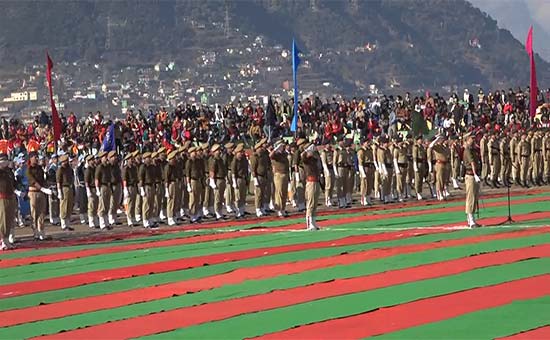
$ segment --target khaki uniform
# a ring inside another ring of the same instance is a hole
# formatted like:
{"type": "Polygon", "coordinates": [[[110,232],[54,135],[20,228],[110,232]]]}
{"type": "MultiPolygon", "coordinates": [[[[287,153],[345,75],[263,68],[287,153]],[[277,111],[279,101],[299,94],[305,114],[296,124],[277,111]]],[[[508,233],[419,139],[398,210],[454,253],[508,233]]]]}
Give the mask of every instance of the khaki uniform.
{"type": "Polygon", "coordinates": [[[84,172],[84,180],[87,192],[88,199],[88,203],[87,212],[89,225],[92,229],[99,225],[98,216],[98,206],[99,200],[96,194],[95,177],[96,166],[88,166],[84,172]]]}
{"type": "Polygon", "coordinates": [[[103,229],[107,228],[109,225],[108,215],[110,210],[109,211],[109,207],[112,193],[111,181],[112,183],[111,174],[112,176],[111,165],[107,164],[101,164],[96,167],[95,172],[95,180],[97,184],[96,186],[99,191],[99,198],[98,211],[100,228],[103,229]]]}
{"type": "Polygon", "coordinates": [[[499,141],[494,136],[488,141],[489,157],[489,161],[491,168],[491,179],[496,186],[498,181],[498,177],[501,171],[501,162],[499,141]]]}
{"type": "Polygon", "coordinates": [[[347,147],[345,155],[346,159],[347,175],[344,182],[345,199],[347,207],[351,207],[352,203],[352,195],[354,187],[356,174],[354,161],[355,155],[355,151],[347,147]]]}
{"type": "Polygon", "coordinates": [[[445,167],[449,164],[450,151],[445,145],[441,144],[435,144],[432,149],[434,153],[435,165],[435,177],[436,191],[439,196],[439,199],[443,199],[445,195],[446,187],[446,179],[445,181],[447,167],[445,167]]]}
{"type": "Polygon", "coordinates": [[[381,186],[381,195],[385,203],[389,202],[392,199],[390,198],[391,192],[391,179],[393,175],[393,164],[392,159],[393,159],[390,149],[380,146],[377,151],[377,161],[381,170],[380,176],[381,186]]]}
{"type": "Polygon", "coordinates": [[[111,190],[112,194],[110,198],[110,202],[109,205],[110,209],[109,214],[109,224],[115,224],[116,222],[117,212],[120,206],[121,201],[122,197],[122,178],[121,169],[118,162],[110,166],[111,172],[111,190]]]}
{"type": "Polygon", "coordinates": [[[188,186],[191,190],[189,197],[189,212],[192,222],[196,222],[200,215],[202,211],[202,205],[204,194],[204,180],[205,168],[204,159],[196,157],[194,158],[188,158],[186,165],[186,170],[185,172],[188,186]]]}
{"type": "Polygon", "coordinates": [[[187,207],[183,205],[184,195],[187,193],[184,182],[185,178],[185,166],[183,161],[183,157],[181,154],[177,154],[175,161],[176,162],[175,171],[175,178],[176,180],[174,198],[174,217],[179,218],[183,216],[187,207]]]}
{"type": "Polygon", "coordinates": [[[466,196],[465,209],[465,213],[473,215],[478,209],[479,191],[480,185],[475,180],[474,174],[477,174],[478,169],[473,170],[472,164],[473,162],[475,167],[477,167],[479,162],[479,156],[475,150],[471,148],[466,147],[464,151],[464,155],[463,157],[466,174],[465,177],[465,186],[466,196]]]}
{"type": "Polygon", "coordinates": [[[505,185],[509,185],[512,168],[512,161],[510,153],[510,149],[509,140],[506,136],[500,142],[499,148],[500,150],[501,164],[501,168],[500,177],[505,185]]]}
{"type": "MultiPolygon", "coordinates": [[[[457,180],[461,177],[460,174],[461,159],[460,158],[460,151],[458,142],[453,142],[450,148],[451,171],[451,177],[453,180],[453,185],[457,184],[457,180]]],[[[455,185],[455,187],[457,186],[459,185],[455,185]]]]}
{"type": "Polygon", "coordinates": [[[215,184],[215,189],[213,189],[214,203],[214,211],[217,218],[221,218],[223,215],[222,211],[225,198],[226,182],[227,172],[227,166],[224,159],[220,156],[216,157],[211,157],[209,161],[209,173],[210,179],[213,179],[215,184]]]}
{"type": "Polygon", "coordinates": [[[164,174],[163,170],[166,162],[159,159],[155,161],[153,168],[154,174],[154,205],[152,209],[153,213],[153,218],[152,216],[154,222],[159,222],[162,216],[164,218],[165,202],[165,187],[164,185],[165,181],[164,174]]]}
{"type": "Polygon", "coordinates": [[[479,143],[480,147],[481,159],[482,166],[481,173],[481,179],[484,180],[488,178],[490,166],[489,157],[489,152],[488,139],[485,134],[481,139],[479,143]]]}
{"type": "Polygon", "coordinates": [[[334,189],[335,180],[334,175],[333,158],[334,160],[334,151],[325,149],[320,152],[321,161],[323,166],[325,183],[325,188],[324,192],[325,198],[325,206],[332,206],[332,202],[331,202],[334,189]]]}
{"type": "Polygon", "coordinates": [[[275,210],[281,214],[285,212],[286,210],[287,195],[288,191],[287,191],[289,179],[289,165],[287,152],[282,152],[278,152],[273,154],[271,158],[275,196],[274,204],[275,210]]]}
{"type": "Polygon", "coordinates": [[[509,148],[509,152],[511,164],[511,173],[513,181],[517,183],[519,180],[519,166],[520,168],[519,162],[520,158],[517,152],[518,139],[516,135],[515,135],[510,139],[509,148]]]}
{"type": "MultiPolygon", "coordinates": [[[[268,178],[268,170],[270,166],[270,161],[268,153],[266,150],[261,150],[254,153],[250,158],[250,165],[251,173],[252,177],[257,179],[258,183],[258,186],[255,186],[254,192],[255,196],[255,205],[257,214],[259,212],[264,213],[267,206],[270,198],[266,189],[266,187],[271,179],[268,178]]],[[[303,189],[303,184],[298,183],[303,189]]]]}
{"type": "Polygon", "coordinates": [[[236,155],[232,160],[231,167],[232,179],[232,183],[235,190],[235,204],[237,208],[237,217],[243,217],[244,213],[246,201],[247,189],[247,179],[249,175],[248,161],[245,156],[240,157],[236,155]]]}
{"type": "Polygon", "coordinates": [[[127,215],[128,225],[131,226],[138,221],[137,220],[136,216],[140,214],[140,208],[137,204],[138,188],[138,168],[134,165],[130,166],[125,166],[122,170],[122,177],[126,190],[126,196],[124,200],[126,213],[127,215]]]}
{"type": "Polygon", "coordinates": [[[228,213],[232,213],[234,211],[238,209],[234,206],[235,202],[235,190],[232,185],[232,180],[233,176],[232,174],[231,165],[233,161],[234,155],[231,153],[227,153],[222,155],[227,172],[226,181],[227,184],[225,192],[225,203],[226,209],[228,213]]]}
{"type": "Polygon", "coordinates": [[[204,154],[203,156],[204,168],[203,185],[202,208],[202,215],[209,215],[213,213],[214,205],[214,195],[213,191],[208,182],[209,175],[209,171],[208,167],[210,160],[210,156],[204,154]]]}
{"type": "Polygon", "coordinates": [[[33,166],[29,166],[27,170],[27,176],[29,184],[29,190],[28,194],[30,201],[31,216],[32,222],[32,226],[35,236],[39,235],[43,236],[44,230],[44,219],[46,212],[47,198],[45,194],[39,190],[42,188],[46,188],[47,185],[44,172],[40,165],[35,165],[33,166]]]}
{"type": "Polygon", "coordinates": [[[396,174],[395,172],[396,180],[396,190],[398,194],[400,200],[402,201],[406,194],[405,189],[408,164],[407,160],[406,149],[404,146],[396,146],[393,151],[394,168],[396,168],[396,174]]]}
{"type": "Polygon", "coordinates": [[[348,156],[346,150],[340,146],[334,153],[333,157],[334,171],[336,179],[335,183],[337,196],[338,200],[338,204],[339,208],[346,208],[347,179],[349,175],[348,160],[348,156]]]}
{"type": "Polygon", "coordinates": [[[319,180],[321,169],[319,168],[320,158],[317,152],[305,154],[303,161],[305,174],[306,184],[305,194],[306,202],[306,224],[308,229],[318,229],[316,222],[317,207],[320,193],[320,187],[319,180]]]}
{"type": "Polygon", "coordinates": [[[544,176],[543,178],[547,185],[548,184],[550,183],[550,135],[546,134],[542,142],[543,150],[544,172],[544,176]]]}
{"type": "Polygon", "coordinates": [[[177,177],[177,162],[172,163],[168,162],[164,165],[163,176],[165,188],[166,200],[167,201],[166,208],[167,216],[169,224],[173,224],[173,221],[176,215],[176,192],[178,188],[177,177]]]}
{"type": "Polygon", "coordinates": [[[15,180],[13,172],[8,168],[0,168],[0,239],[7,243],[12,228],[14,227],[17,210],[17,201],[14,193],[15,189],[15,180]]]}
{"type": "Polygon", "coordinates": [[[532,170],[531,175],[533,183],[539,185],[541,184],[543,169],[542,140],[539,134],[537,132],[531,140],[531,158],[532,170]]]}
{"type": "Polygon", "coordinates": [[[299,211],[303,211],[305,209],[304,192],[305,188],[304,187],[304,170],[300,155],[302,151],[302,147],[298,147],[294,152],[292,156],[292,166],[293,172],[294,194],[294,200],[296,204],[299,211]]]}
{"type": "Polygon", "coordinates": [[[364,205],[370,205],[371,203],[370,197],[372,193],[374,186],[374,175],[375,169],[372,148],[369,146],[364,146],[358,150],[357,155],[359,169],[360,175],[360,182],[361,204],[364,205]]]}
{"type": "Polygon", "coordinates": [[[142,204],[141,211],[141,215],[143,223],[143,226],[147,228],[153,226],[153,219],[155,196],[155,174],[154,165],[142,163],[138,170],[138,183],[141,199],[142,204]]]}
{"type": "Polygon", "coordinates": [[[421,199],[423,188],[423,182],[427,172],[426,166],[427,162],[427,155],[426,150],[422,144],[415,143],[413,147],[412,153],[413,161],[413,169],[415,172],[415,192],[417,193],[417,197],[421,199]]]}
{"type": "Polygon", "coordinates": [[[67,229],[73,211],[74,199],[74,173],[72,168],[68,165],[66,166],[60,166],[57,171],[56,176],[57,186],[61,189],[62,195],[60,202],[60,217],[63,229],[67,229]]]}
{"type": "Polygon", "coordinates": [[[528,176],[529,164],[531,160],[531,148],[530,143],[526,140],[521,139],[517,146],[517,154],[519,158],[520,180],[524,186],[528,186],[528,176]]]}

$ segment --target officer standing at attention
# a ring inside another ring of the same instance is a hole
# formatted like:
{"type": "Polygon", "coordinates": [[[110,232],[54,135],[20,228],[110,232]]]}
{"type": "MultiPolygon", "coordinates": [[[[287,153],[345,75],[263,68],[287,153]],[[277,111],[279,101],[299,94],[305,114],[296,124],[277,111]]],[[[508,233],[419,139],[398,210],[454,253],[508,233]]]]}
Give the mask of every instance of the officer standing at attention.
{"type": "Polygon", "coordinates": [[[29,183],[29,191],[28,195],[30,200],[30,205],[32,222],[32,226],[34,234],[34,238],[40,240],[45,240],[44,219],[46,211],[46,205],[47,201],[46,195],[51,195],[52,191],[46,188],[46,183],[44,171],[38,163],[38,154],[32,151],[29,155],[29,166],[27,170],[27,175],[29,183]]]}
{"type": "Polygon", "coordinates": [[[142,204],[141,215],[144,228],[155,228],[156,224],[152,222],[155,197],[155,178],[154,180],[155,172],[154,165],[152,164],[151,153],[146,151],[142,156],[143,162],[139,168],[138,173],[138,177],[139,193],[142,198],[142,204]]]}
{"type": "Polygon", "coordinates": [[[60,217],[62,230],[72,231],[74,230],[69,224],[73,209],[74,197],[74,174],[73,170],[69,164],[69,156],[66,154],[60,157],[61,166],[57,169],[56,178],[58,193],[58,197],[60,201],[60,217]]]}
{"type": "Polygon", "coordinates": [[[95,168],[95,180],[96,194],[99,200],[98,208],[99,224],[101,230],[110,229],[109,221],[108,217],[112,192],[111,183],[111,166],[108,161],[107,153],[101,152],[97,155],[101,163],[95,168]]]}
{"type": "Polygon", "coordinates": [[[175,226],[176,224],[175,218],[176,210],[176,202],[177,180],[177,151],[173,151],[169,153],[167,158],[167,162],[164,166],[164,173],[165,195],[167,202],[166,208],[167,214],[167,221],[169,226],[175,226]]]}
{"type": "Polygon", "coordinates": [[[108,152],[108,157],[111,169],[111,191],[112,193],[110,201],[109,224],[112,225],[120,225],[121,223],[117,221],[117,213],[120,206],[122,195],[122,178],[121,169],[118,156],[115,151],[108,152]]]}
{"type": "Polygon", "coordinates": [[[479,190],[481,179],[479,176],[480,171],[479,170],[480,156],[473,146],[474,140],[473,136],[469,134],[464,136],[465,148],[463,157],[464,165],[466,173],[465,178],[465,189],[466,193],[465,212],[467,216],[468,226],[471,228],[479,227],[480,225],[476,223],[474,215],[478,208],[479,190]]]}
{"type": "Polygon", "coordinates": [[[245,155],[244,148],[243,144],[238,144],[234,151],[235,156],[234,157],[231,164],[232,181],[232,185],[235,191],[235,204],[237,209],[237,213],[236,217],[240,218],[244,217],[246,199],[247,189],[247,179],[249,175],[249,171],[248,162],[245,155]]]}
{"type": "Polygon", "coordinates": [[[209,185],[213,192],[214,200],[214,212],[217,220],[224,219],[225,217],[223,213],[223,205],[225,198],[227,167],[224,158],[221,157],[221,146],[218,144],[214,144],[211,149],[211,157],[208,164],[209,172],[209,185]]]}
{"type": "Polygon", "coordinates": [[[125,163],[122,169],[122,176],[123,188],[124,202],[127,218],[127,222],[128,226],[136,226],[137,222],[136,215],[140,209],[137,207],[136,203],[138,179],[138,170],[134,162],[134,159],[136,152],[127,155],[124,160],[125,163]]]}
{"type": "Polygon", "coordinates": [[[314,144],[309,144],[304,146],[304,151],[300,154],[304,167],[306,182],[305,194],[306,204],[306,224],[307,230],[318,230],[319,228],[316,223],[317,208],[320,192],[320,186],[319,181],[321,170],[319,166],[320,164],[320,157],[316,149],[314,144]]]}
{"type": "Polygon", "coordinates": [[[197,147],[192,147],[188,150],[189,154],[189,157],[186,164],[186,179],[187,181],[186,188],[189,194],[189,212],[191,219],[191,223],[195,223],[200,222],[200,213],[203,193],[204,189],[203,186],[204,164],[202,159],[197,156],[197,147]]]}
{"type": "Polygon", "coordinates": [[[12,249],[14,248],[13,244],[9,241],[9,236],[14,225],[17,209],[17,203],[15,193],[15,180],[13,172],[9,167],[9,161],[7,155],[2,153],[0,156],[0,251],[12,249]]]}
{"type": "Polygon", "coordinates": [[[87,214],[88,216],[88,223],[90,228],[99,228],[98,213],[98,197],[96,194],[95,177],[96,165],[96,161],[94,156],[90,155],[85,158],[86,164],[84,174],[84,183],[86,188],[86,192],[88,200],[87,214]]]}

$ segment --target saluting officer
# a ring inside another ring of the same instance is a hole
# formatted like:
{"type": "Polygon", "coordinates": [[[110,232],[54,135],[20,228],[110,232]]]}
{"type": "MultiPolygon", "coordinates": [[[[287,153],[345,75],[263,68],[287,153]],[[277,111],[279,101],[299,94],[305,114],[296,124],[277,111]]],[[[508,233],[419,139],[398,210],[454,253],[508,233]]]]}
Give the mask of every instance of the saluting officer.
{"type": "Polygon", "coordinates": [[[61,165],[57,171],[56,176],[58,195],[60,202],[60,217],[62,230],[73,231],[74,229],[70,225],[70,218],[72,214],[74,201],[74,173],[69,164],[69,156],[66,154],[59,158],[61,165]]]}
{"type": "Polygon", "coordinates": [[[288,155],[285,149],[285,145],[283,141],[278,141],[275,145],[274,149],[270,152],[270,157],[274,175],[273,177],[275,196],[275,200],[274,205],[279,217],[287,217],[286,207],[289,177],[289,166],[288,155]]]}
{"type": "Polygon", "coordinates": [[[237,213],[236,217],[240,218],[244,216],[247,190],[247,179],[249,175],[249,171],[248,162],[245,155],[244,148],[243,144],[238,144],[234,151],[235,156],[232,161],[231,165],[232,181],[232,185],[235,191],[235,204],[237,209],[237,213]]]}
{"type": "Polygon", "coordinates": [[[318,230],[319,228],[316,223],[317,208],[320,192],[320,188],[319,181],[321,170],[319,167],[320,162],[320,158],[314,144],[308,144],[304,146],[304,150],[301,154],[301,158],[304,165],[306,184],[305,192],[306,204],[306,226],[307,230],[318,230]]]}
{"type": "Polygon", "coordinates": [[[103,152],[99,152],[98,157],[101,163],[95,168],[95,180],[96,194],[99,199],[98,209],[99,221],[99,225],[102,230],[106,229],[110,229],[109,221],[108,217],[112,192],[111,181],[111,166],[108,161],[107,153],[103,152]]]}

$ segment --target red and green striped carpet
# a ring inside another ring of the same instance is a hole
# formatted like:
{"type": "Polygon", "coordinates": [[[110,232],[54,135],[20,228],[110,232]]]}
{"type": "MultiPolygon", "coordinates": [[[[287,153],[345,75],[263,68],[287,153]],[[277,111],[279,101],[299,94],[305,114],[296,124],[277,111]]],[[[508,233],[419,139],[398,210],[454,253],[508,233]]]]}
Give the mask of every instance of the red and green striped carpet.
{"type": "MultiPolygon", "coordinates": [[[[361,338],[372,337],[404,339],[453,338],[512,338],[539,339],[550,338],[550,199],[545,191],[512,196],[515,225],[466,230],[462,200],[439,203],[417,203],[326,213],[318,218],[322,231],[303,232],[303,218],[257,220],[188,226],[147,234],[127,236],[97,236],[93,242],[78,240],[67,242],[51,241],[39,249],[21,249],[0,254],[0,339],[41,338],[88,339],[92,338],[219,339],[259,338],[278,339],[361,338]]],[[[480,223],[490,225],[503,221],[507,213],[506,197],[485,197],[481,205],[480,223]]]]}

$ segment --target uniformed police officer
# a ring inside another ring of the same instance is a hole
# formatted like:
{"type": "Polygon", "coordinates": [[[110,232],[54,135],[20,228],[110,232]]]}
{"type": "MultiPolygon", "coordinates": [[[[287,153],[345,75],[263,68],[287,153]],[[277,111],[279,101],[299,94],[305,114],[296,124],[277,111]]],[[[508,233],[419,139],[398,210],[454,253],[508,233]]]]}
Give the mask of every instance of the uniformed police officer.
{"type": "Polygon", "coordinates": [[[108,159],[110,164],[111,176],[111,192],[112,192],[109,205],[110,209],[109,214],[109,225],[117,225],[121,224],[117,219],[118,210],[120,206],[122,195],[122,180],[121,169],[118,154],[114,151],[108,152],[108,159]]]}
{"type": "Polygon", "coordinates": [[[195,223],[200,222],[201,217],[200,212],[202,208],[202,199],[204,188],[203,189],[204,177],[204,164],[203,159],[197,156],[198,147],[192,147],[188,149],[189,157],[186,164],[186,179],[187,181],[186,188],[189,194],[189,212],[191,219],[191,223],[195,223]]]}
{"type": "Polygon", "coordinates": [[[211,157],[208,164],[209,172],[209,185],[213,192],[214,200],[214,212],[217,220],[224,219],[225,217],[223,213],[223,205],[225,198],[227,167],[224,158],[221,157],[221,146],[218,144],[214,144],[211,149],[211,157]]]}
{"type": "Polygon", "coordinates": [[[427,161],[426,151],[423,144],[423,139],[422,135],[416,136],[416,142],[413,147],[412,153],[413,161],[413,165],[415,176],[415,189],[418,200],[422,200],[423,182],[426,175],[427,170],[425,165],[427,161]]]}
{"type": "Polygon", "coordinates": [[[154,176],[156,175],[150,152],[145,152],[142,156],[143,163],[140,166],[138,172],[138,186],[139,193],[142,198],[142,204],[141,215],[144,228],[156,228],[157,224],[153,222],[155,198],[155,180],[154,176]]]}
{"type": "Polygon", "coordinates": [[[238,209],[235,205],[235,190],[232,185],[232,178],[231,165],[234,157],[234,153],[233,153],[235,146],[232,142],[226,143],[224,147],[225,151],[222,155],[222,157],[226,166],[227,171],[226,182],[227,183],[225,193],[225,204],[226,210],[228,214],[233,214],[238,209]]]}
{"type": "Polygon", "coordinates": [[[85,158],[86,166],[84,173],[84,179],[88,201],[87,213],[88,217],[88,224],[90,228],[99,228],[98,211],[98,205],[99,201],[98,199],[95,181],[96,161],[93,155],[89,155],[85,158]]]}
{"type": "Polygon", "coordinates": [[[269,156],[263,145],[268,141],[265,139],[261,139],[255,146],[255,151],[250,158],[250,165],[252,180],[254,187],[255,205],[257,217],[265,216],[265,212],[264,208],[268,203],[269,198],[266,195],[265,187],[269,179],[267,178],[268,172],[268,168],[270,165],[269,156]]]}
{"type": "Polygon", "coordinates": [[[47,198],[46,195],[51,195],[52,191],[46,187],[47,185],[44,172],[42,168],[38,163],[38,154],[32,151],[29,155],[29,166],[27,170],[27,176],[29,183],[29,191],[28,195],[30,200],[30,205],[33,231],[35,239],[41,240],[45,240],[44,220],[46,209],[47,198]]]}
{"type": "Polygon", "coordinates": [[[235,191],[235,205],[237,209],[236,217],[239,218],[244,217],[247,189],[247,179],[249,175],[249,168],[245,153],[243,144],[238,144],[234,151],[234,157],[231,164],[232,181],[232,185],[235,191]]]}
{"type": "Polygon", "coordinates": [[[127,222],[127,226],[136,226],[137,224],[136,214],[139,209],[136,204],[136,200],[138,188],[138,170],[134,162],[134,158],[136,154],[136,152],[130,153],[124,158],[124,164],[122,170],[122,179],[124,202],[126,212],[127,222]]]}
{"type": "Polygon", "coordinates": [[[110,204],[112,192],[111,181],[112,183],[111,174],[112,174],[111,167],[108,160],[108,154],[104,152],[99,152],[98,157],[101,163],[95,168],[95,184],[96,192],[99,202],[98,207],[99,225],[101,230],[110,229],[108,216],[110,209],[110,204]]]}
{"type": "Polygon", "coordinates": [[[321,170],[319,167],[320,161],[320,157],[316,149],[314,144],[306,144],[303,151],[300,156],[304,165],[306,184],[305,192],[306,204],[306,226],[307,230],[318,230],[319,228],[316,223],[317,208],[320,192],[319,177],[320,179],[321,170]]]}
{"type": "Polygon", "coordinates": [[[73,211],[74,197],[74,173],[69,164],[69,156],[65,154],[59,158],[61,165],[58,169],[56,174],[56,178],[58,193],[58,197],[60,201],[60,218],[62,230],[71,231],[75,230],[70,225],[70,219],[73,211]]]}
{"type": "Polygon", "coordinates": [[[279,217],[287,217],[286,207],[289,177],[289,162],[287,153],[285,149],[285,145],[283,141],[278,141],[275,145],[269,156],[270,156],[272,166],[275,197],[274,207],[279,217]]]}
{"type": "Polygon", "coordinates": [[[176,203],[177,179],[177,166],[178,166],[176,157],[178,152],[173,151],[168,154],[167,162],[164,166],[164,175],[165,195],[167,202],[167,221],[169,226],[173,226],[176,225],[175,215],[176,209],[176,203]]]}
{"type": "Polygon", "coordinates": [[[332,197],[334,189],[335,180],[334,175],[333,158],[334,160],[334,151],[332,145],[328,142],[320,153],[321,161],[322,163],[325,182],[325,188],[324,192],[325,200],[325,207],[332,207],[332,197]]]}
{"type": "Polygon", "coordinates": [[[479,170],[480,157],[474,147],[473,148],[474,139],[472,135],[465,135],[464,139],[465,143],[465,148],[463,157],[465,170],[465,189],[466,193],[465,212],[467,216],[468,226],[472,228],[479,227],[479,224],[476,223],[474,215],[478,208],[479,192],[481,179],[479,176],[480,171],[479,170]]]}
{"type": "Polygon", "coordinates": [[[13,172],[9,167],[10,163],[6,154],[2,153],[0,156],[0,251],[8,250],[14,248],[14,246],[9,240],[9,236],[15,223],[17,208],[17,203],[15,193],[15,180],[13,172]]]}

